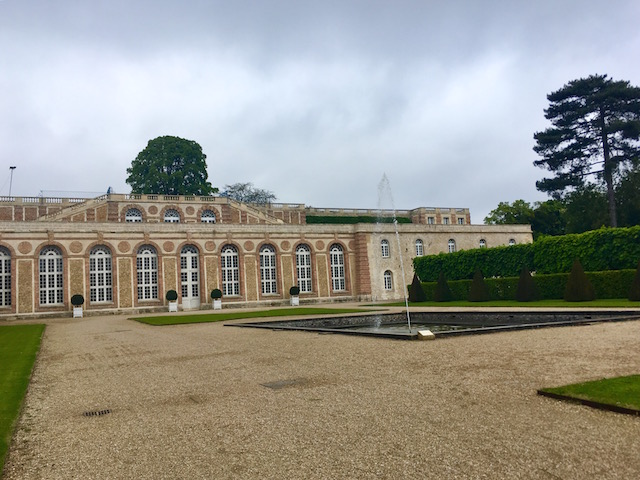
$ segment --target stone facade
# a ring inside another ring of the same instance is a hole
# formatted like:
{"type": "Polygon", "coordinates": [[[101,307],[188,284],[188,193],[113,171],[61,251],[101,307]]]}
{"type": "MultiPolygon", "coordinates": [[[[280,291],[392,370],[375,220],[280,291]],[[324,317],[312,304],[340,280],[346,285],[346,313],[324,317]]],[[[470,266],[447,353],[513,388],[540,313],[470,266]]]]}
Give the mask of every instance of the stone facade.
{"type": "Polygon", "coordinates": [[[395,300],[404,298],[404,286],[412,281],[412,259],[419,253],[426,255],[455,250],[478,248],[482,242],[488,247],[533,241],[528,225],[491,226],[471,224],[468,209],[419,209],[394,213],[411,219],[412,223],[306,224],[306,216],[357,215],[393,215],[390,211],[339,210],[315,209],[296,204],[273,204],[263,208],[243,204],[221,197],[194,197],[147,195],[106,195],[95,199],[0,198],[0,256],[4,270],[4,300],[0,306],[0,317],[71,312],[71,295],[79,293],[85,297],[84,312],[157,310],[166,308],[165,293],[171,289],[176,290],[181,308],[211,308],[210,291],[216,287],[224,291],[223,304],[234,305],[285,304],[289,299],[289,288],[298,283],[296,252],[300,246],[309,252],[310,289],[300,292],[301,302],[360,300],[395,300]],[[156,268],[146,271],[144,261],[151,261],[156,268]],[[141,251],[147,251],[151,257],[141,257],[141,251]],[[261,251],[272,254],[261,258],[261,251]]]}

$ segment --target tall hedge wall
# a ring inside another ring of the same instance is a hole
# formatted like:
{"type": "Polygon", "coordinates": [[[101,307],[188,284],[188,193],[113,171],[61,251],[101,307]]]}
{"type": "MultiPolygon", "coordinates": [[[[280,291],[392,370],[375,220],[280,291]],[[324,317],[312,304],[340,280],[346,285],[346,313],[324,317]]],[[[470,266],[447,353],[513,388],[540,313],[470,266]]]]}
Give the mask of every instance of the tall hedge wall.
{"type": "Polygon", "coordinates": [[[414,258],[414,270],[423,282],[437,281],[438,274],[442,271],[448,280],[471,279],[476,269],[480,269],[485,277],[510,277],[518,275],[523,265],[533,272],[540,274],[565,273],[570,271],[574,259],[578,258],[586,271],[597,271],[630,269],[635,268],[640,258],[640,226],[625,228],[605,228],[584,233],[542,238],[533,243],[484,249],[476,249],[414,258]]]}
{"type": "MultiPolygon", "coordinates": [[[[620,298],[626,298],[633,281],[635,270],[627,269],[618,271],[586,272],[589,279],[594,287],[597,299],[620,298]]],[[[560,273],[556,274],[538,275],[533,276],[533,280],[536,285],[540,295],[540,299],[562,299],[569,275],[568,273],[560,273]]],[[[489,291],[490,300],[515,300],[519,277],[505,277],[503,278],[484,278],[489,291]]],[[[468,300],[472,280],[465,280],[447,281],[452,293],[452,300],[468,300]]],[[[422,285],[428,301],[433,301],[437,282],[423,282],[422,285]]]]}

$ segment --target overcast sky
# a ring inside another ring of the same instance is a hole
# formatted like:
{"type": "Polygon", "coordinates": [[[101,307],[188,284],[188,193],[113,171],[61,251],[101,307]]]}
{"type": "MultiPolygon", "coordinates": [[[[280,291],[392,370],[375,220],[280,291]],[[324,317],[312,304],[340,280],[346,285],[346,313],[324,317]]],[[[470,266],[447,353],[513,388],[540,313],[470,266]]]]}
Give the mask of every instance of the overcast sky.
{"type": "Polygon", "coordinates": [[[501,201],[547,199],[534,188],[546,172],[534,166],[533,133],[550,126],[544,118],[546,95],[574,79],[599,73],[640,86],[640,4],[639,0],[438,1],[322,0],[275,1],[209,0],[0,0],[0,168],[0,195],[9,195],[10,166],[15,165],[11,194],[15,196],[75,196],[105,193],[109,185],[118,193],[129,193],[126,170],[150,139],[168,134],[198,141],[207,156],[209,179],[215,187],[245,181],[274,192],[280,202],[302,203],[316,207],[377,208],[379,183],[386,173],[398,210],[422,206],[471,208],[472,223],[479,223],[501,201]]]}

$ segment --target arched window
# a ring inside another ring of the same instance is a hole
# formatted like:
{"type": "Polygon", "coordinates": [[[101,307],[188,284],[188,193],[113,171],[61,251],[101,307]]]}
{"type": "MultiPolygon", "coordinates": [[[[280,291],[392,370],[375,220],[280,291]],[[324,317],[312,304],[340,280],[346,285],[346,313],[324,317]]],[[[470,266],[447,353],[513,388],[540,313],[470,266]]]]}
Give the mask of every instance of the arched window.
{"type": "Polygon", "coordinates": [[[199,302],[199,253],[196,247],[192,245],[187,245],[182,248],[180,256],[180,269],[181,285],[182,301],[184,306],[185,301],[195,301],[199,302]]]}
{"type": "Polygon", "coordinates": [[[169,209],[165,211],[164,218],[164,222],[167,223],[179,223],[180,221],[180,216],[178,211],[174,209],[169,209]]]}
{"type": "Polygon", "coordinates": [[[113,301],[112,290],[112,258],[110,250],[103,246],[97,246],[91,250],[89,258],[90,284],[90,303],[104,303],[113,301]]]}
{"type": "Polygon", "coordinates": [[[63,258],[59,248],[52,246],[44,248],[41,252],[39,258],[39,289],[40,305],[63,305],[63,258]]]}
{"type": "Polygon", "coordinates": [[[344,291],[346,283],[345,280],[344,257],[342,246],[338,244],[333,244],[330,250],[330,260],[332,283],[332,287],[334,291],[344,291]]]}
{"type": "Polygon", "coordinates": [[[308,293],[312,291],[312,280],[311,257],[310,248],[306,245],[299,245],[296,249],[297,284],[301,293],[308,293]]]}
{"type": "Polygon", "coordinates": [[[221,269],[222,275],[222,287],[223,295],[228,296],[236,296],[240,294],[239,283],[239,261],[237,249],[234,246],[228,245],[221,250],[221,261],[222,265],[221,269]]]}
{"type": "Polygon", "coordinates": [[[455,252],[456,250],[456,244],[455,240],[451,239],[448,242],[448,252],[451,253],[455,252]]]}
{"type": "Polygon", "coordinates": [[[201,223],[216,223],[216,218],[215,213],[211,210],[206,209],[208,210],[204,210],[201,214],[201,223]]]}
{"type": "Polygon", "coordinates": [[[141,211],[136,208],[132,208],[128,209],[125,215],[125,222],[130,223],[138,223],[142,222],[142,215],[141,211]]]}
{"type": "Polygon", "coordinates": [[[0,307],[11,307],[11,256],[9,250],[4,247],[0,247],[0,307]]]}
{"type": "Polygon", "coordinates": [[[383,276],[384,280],[384,289],[388,291],[392,290],[393,284],[392,279],[392,275],[391,271],[387,270],[388,271],[385,271],[383,276]]]}
{"type": "Polygon", "coordinates": [[[514,239],[510,239],[508,243],[510,247],[511,246],[512,246],[516,244],[516,240],[514,239]]]}
{"type": "Polygon", "coordinates": [[[384,258],[388,258],[389,256],[389,242],[386,240],[382,240],[381,243],[381,249],[382,257],[384,258]]]}
{"type": "Polygon", "coordinates": [[[260,250],[260,266],[261,284],[262,294],[273,294],[277,293],[276,270],[276,252],[274,247],[270,245],[265,245],[260,250]]]}
{"type": "Polygon", "coordinates": [[[417,239],[415,243],[416,255],[417,256],[423,256],[424,254],[423,242],[421,239],[417,239]]]}
{"type": "Polygon", "coordinates": [[[486,248],[486,243],[485,239],[480,239],[479,244],[479,248],[486,248]]]}
{"type": "Polygon", "coordinates": [[[152,246],[146,245],[138,249],[137,258],[137,278],[138,300],[158,300],[158,263],[156,251],[152,246]]]}

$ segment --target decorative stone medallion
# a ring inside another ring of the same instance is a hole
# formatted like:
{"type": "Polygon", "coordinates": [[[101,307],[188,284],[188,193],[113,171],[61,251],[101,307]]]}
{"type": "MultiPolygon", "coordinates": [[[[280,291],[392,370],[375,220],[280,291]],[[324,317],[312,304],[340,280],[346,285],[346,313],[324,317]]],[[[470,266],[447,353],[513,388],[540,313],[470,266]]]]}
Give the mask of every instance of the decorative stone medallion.
{"type": "Polygon", "coordinates": [[[149,207],[148,210],[150,214],[154,215],[158,213],[158,209],[157,207],[152,205],[152,206],[149,207]]]}
{"type": "Polygon", "coordinates": [[[325,245],[323,241],[319,240],[315,242],[315,245],[317,250],[321,251],[322,250],[325,248],[325,245]]]}
{"type": "Polygon", "coordinates": [[[23,241],[19,243],[18,247],[18,251],[23,254],[27,254],[31,252],[32,251],[32,247],[31,243],[26,241],[23,241]]]}
{"type": "Polygon", "coordinates": [[[163,250],[166,252],[170,252],[174,250],[175,246],[173,242],[169,241],[165,241],[163,244],[163,250]]]}
{"type": "Polygon", "coordinates": [[[118,243],[118,250],[122,253],[126,253],[130,251],[131,247],[129,242],[125,241],[122,241],[118,243]]]}
{"type": "Polygon", "coordinates": [[[216,248],[216,243],[212,241],[207,241],[205,244],[205,249],[210,252],[215,250],[216,248]]]}
{"type": "Polygon", "coordinates": [[[245,251],[252,251],[255,247],[254,243],[251,241],[245,241],[243,246],[244,246],[245,251]]]}
{"type": "Polygon", "coordinates": [[[72,253],[77,254],[81,252],[83,248],[83,246],[81,242],[77,241],[72,241],[69,247],[69,248],[72,253]]]}
{"type": "Polygon", "coordinates": [[[189,215],[193,215],[195,212],[195,211],[194,207],[190,206],[189,205],[186,209],[186,213],[189,215]]]}
{"type": "Polygon", "coordinates": [[[284,251],[288,251],[291,247],[291,246],[290,242],[285,240],[281,242],[281,249],[284,251]]]}
{"type": "Polygon", "coordinates": [[[348,245],[348,249],[354,251],[356,247],[356,245],[355,241],[351,240],[353,241],[349,241],[348,245]]]}

